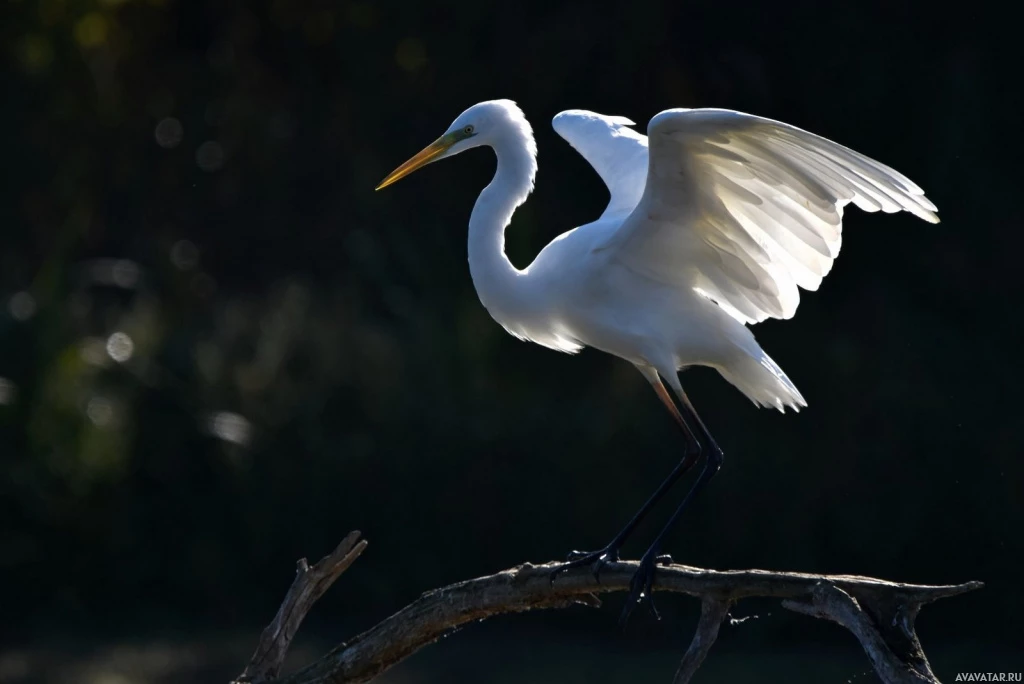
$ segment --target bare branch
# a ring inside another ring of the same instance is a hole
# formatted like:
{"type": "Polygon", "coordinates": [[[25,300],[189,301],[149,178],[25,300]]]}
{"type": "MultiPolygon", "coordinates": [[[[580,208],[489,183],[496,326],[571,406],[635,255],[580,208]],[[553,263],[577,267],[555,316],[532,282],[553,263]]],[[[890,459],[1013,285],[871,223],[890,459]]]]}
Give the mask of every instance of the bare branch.
{"type": "MultiPolygon", "coordinates": [[[[703,599],[702,612],[695,636],[677,672],[675,682],[688,682],[712,646],[730,604],[747,597],[769,597],[785,600],[788,607],[807,614],[831,619],[853,631],[862,642],[870,639],[872,663],[886,682],[935,682],[913,630],[913,618],[922,604],[982,587],[980,581],[946,586],[911,585],[858,576],[832,576],[753,570],[723,572],[678,565],[658,566],[654,589],[692,595],[703,599]],[[910,671],[931,678],[900,679],[884,673],[904,673],[910,671]]],[[[573,569],[551,581],[552,571],[562,564],[526,564],[489,576],[463,582],[422,594],[418,600],[361,634],[341,644],[318,661],[279,681],[289,684],[319,684],[369,681],[429,644],[462,625],[496,615],[545,608],[560,608],[575,604],[599,605],[597,594],[628,590],[637,562],[617,562],[604,567],[598,582],[586,568],[573,569]]]]}
{"type": "Polygon", "coordinates": [[[352,531],[334,550],[310,568],[305,558],[298,560],[296,576],[272,622],[264,629],[255,652],[246,668],[236,681],[257,684],[272,680],[278,675],[292,640],[306,615],[315,603],[344,571],[353,563],[367,546],[366,540],[358,541],[360,531],[352,531]]]}
{"type": "Polygon", "coordinates": [[[720,626],[727,616],[731,602],[713,597],[705,597],[702,601],[701,614],[696,631],[689,647],[682,660],[673,680],[673,684],[687,684],[691,679],[704,660],[717,638],[720,626]]]}
{"type": "Polygon", "coordinates": [[[830,620],[846,628],[856,636],[879,676],[885,684],[938,684],[938,680],[933,673],[920,647],[913,629],[913,616],[906,622],[907,608],[912,606],[914,616],[922,603],[911,600],[892,615],[892,624],[897,625],[901,624],[905,633],[917,645],[916,653],[895,653],[867,613],[863,610],[856,599],[835,585],[822,581],[813,590],[810,603],[790,600],[783,601],[783,607],[811,616],[830,620]]]}

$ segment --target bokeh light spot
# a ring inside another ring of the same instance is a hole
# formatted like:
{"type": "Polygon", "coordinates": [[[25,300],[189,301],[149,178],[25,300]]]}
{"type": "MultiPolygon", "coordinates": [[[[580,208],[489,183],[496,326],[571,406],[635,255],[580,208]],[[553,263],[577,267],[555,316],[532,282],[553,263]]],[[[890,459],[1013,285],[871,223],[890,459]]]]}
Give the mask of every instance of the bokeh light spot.
{"type": "Polygon", "coordinates": [[[173,117],[166,117],[160,121],[155,128],[154,134],[157,144],[164,148],[169,149],[176,147],[183,138],[183,127],[180,121],[173,117]]]}
{"type": "Polygon", "coordinates": [[[187,240],[180,240],[173,245],[170,254],[170,258],[174,266],[181,270],[189,270],[193,268],[197,265],[199,255],[197,247],[191,242],[187,240]]]}
{"type": "Polygon", "coordinates": [[[196,162],[200,169],[204,171],[211,172],[219,170],[224,165],[224,152],[222,146],[218,143],[214,141],[206,141],[197,149],[196,156],[196,162]]]}
{"type": "Polygon", "coordinates": [[[17,392],[17,388],[15,384],[6,378],[0,377],[0,405],[9,405],[14,403],[17,392]]]}
{"type": "Polygon", "coordinates": [[[100,285],[119,287],[125,289],[134,289],[138,283],[141,273],[138,264],[130,260],[124,259],[98,258],[93,260],[85,265],[84,276],[87,280],[100,285]]]}
{"type": "Polygon", "coordinates": [[[37,307],[35,300],[28,292],[22,291],[13,295],[9,302],[9,310],[13,318],[20,321],[25,321],[31,318],[35,314],[37,307]]]}
{"type": "Polygon", "coordinates": [[[107,339],[106,350],[108,355],[115,361],[119,363],[125,363],[130,359],[134,351],[134,342],[128,335],[122,332],[115,332],[107,339]]]}
{"type": "Polygon", "coordinates": [[[221,411],[213,414],[208,420],[208,429],[216,437],[227,442],[244,446],[248,444],[251,437],[251,424],[242,416],[234,412],[221,411]]]}
{"type": "Polygon", "coordinates": [[[75,38],[79,45],[86,48],[91,48],[102,44],[107,40],[108,28],[107,20],[99,12],[91,12],[83,17],[75,24],[74,31],[75,38]]]}
{"type": "Polygon", "coordinates": [[[113,403],[108,399],[98,396],[94,396],[89,401],[86,408],[86,414],[90,421],[98,427],[104,427],[111,424],[115,416],[113,403]]]}
{"type": "Polygon", "coordinates": [[[111,279],[112,283],[119,287],[126,289],[133,289],[137,284],[139,279],[140,273],[138,265],[132,261],[123,259],[114,261],[111,267],[111,279]]]}

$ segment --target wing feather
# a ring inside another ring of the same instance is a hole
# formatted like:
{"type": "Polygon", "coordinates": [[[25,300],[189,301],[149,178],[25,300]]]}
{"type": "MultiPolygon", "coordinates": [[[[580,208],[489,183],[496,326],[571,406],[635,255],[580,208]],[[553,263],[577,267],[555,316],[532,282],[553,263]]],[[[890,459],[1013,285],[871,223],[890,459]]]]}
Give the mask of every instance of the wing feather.
{"type": "Polygon", "coordinates": [[[625,117],[604,115],[584,110],[569,110],[560,113],[553,118],[552,125],[557,133],[572,145],[592,166],[608,187],[611,197],[608,205],[599,220],[627,216],[635,207],[643,194],[648,166],[647,137],[629,128],[635,123],[625,117]]]}
{"type": "MultiPolygon", "coordinates": [[[[708,109],[663,111],[651,120],[643,147],[647,164],[643,193],[618,230],[600,248],[636,272],[668,284],[693,289],[717,302],[738,319],[747,323],[792,316],[799,304],[799,287],[815,291],[830,270],[841,246],[843,206],[851,202],[866,211],[907,211],[931,223],[937,223],[936,207],[916,184],[892,168],[824,138],[780,122],[728,110],[708,109]]],[[[616,189],[605,174],[614,174],[614,157],[606,154],[596,163],[586,141],[563,134],[597,169],[611,189],[615,206],[616,189]]]]}

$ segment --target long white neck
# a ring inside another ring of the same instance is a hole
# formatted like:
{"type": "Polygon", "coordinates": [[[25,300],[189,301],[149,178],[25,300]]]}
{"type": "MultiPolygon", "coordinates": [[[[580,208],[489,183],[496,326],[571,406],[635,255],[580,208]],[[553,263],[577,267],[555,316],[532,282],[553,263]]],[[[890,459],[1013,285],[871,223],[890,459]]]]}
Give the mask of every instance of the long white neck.
{"type": "Polygon", "coordinates": [[[528,124],[516,126],[511,124],[491,143],[497,158],[496,173],[490,184],[479,195],[471,215],[469,224],[468,251],[470,271],[478,296],[491,315],[504,324],[504,317],[516,315],[525,301],[526,273],[515,268],[506,255],[504,231],[509,224],[514,210],[525,201],[532,190],[537,169],[535,144],[528,124]]]}

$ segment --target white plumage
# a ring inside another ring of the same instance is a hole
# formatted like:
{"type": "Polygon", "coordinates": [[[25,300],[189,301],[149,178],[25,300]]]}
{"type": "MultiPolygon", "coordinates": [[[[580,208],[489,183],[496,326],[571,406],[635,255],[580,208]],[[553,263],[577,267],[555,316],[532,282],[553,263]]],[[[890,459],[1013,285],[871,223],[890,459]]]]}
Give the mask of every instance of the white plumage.
{"type": "Polygon", "coordinates": [[[527,269],[517,270],[504,255],[504,231],[515,209],[531,192],[537,167],[533,131],[514,102],[500,100],[480,103],[462,113],[443,136],[384,180],[382,188],[425,164],[480,145],[492,146],[497,156],[497,174],[478,199],[470,219],[468,261],[479,297],[493,317],[515,336],[567,353],[588,345],[631,361],[658,390],[660,376],[685,400],[676,371],[688,365],[710,365],[758,405],[797,409],[807,403],[786,375],[759,346],[747,326],[770,317],[790,318],[799,304],[799,288],[815,291],[831,268],[841,245],[843,207],[850,202],[867,211],[905,211],[936,224],[936,208],[917,185],[891,168],[840,145],[790,125],[734,111],[715,109],[671,109],[650,120],[647,137],[635,132],[629,119],[573,109],[555,116],[553,126],[596,170],[610,190],[610,203],[596,221],[563,234],[546,246],[527,269]]]}

